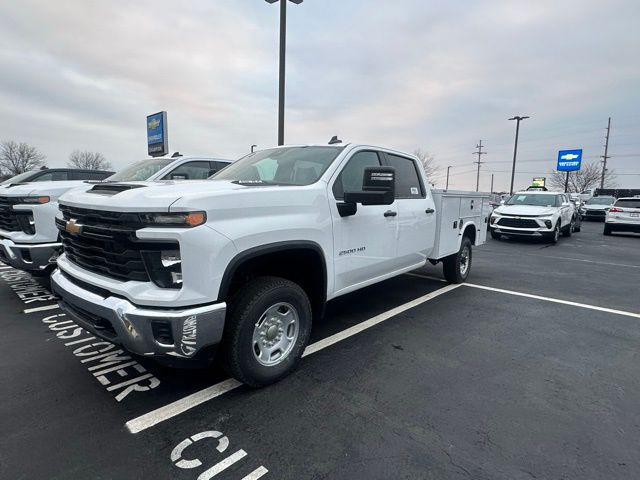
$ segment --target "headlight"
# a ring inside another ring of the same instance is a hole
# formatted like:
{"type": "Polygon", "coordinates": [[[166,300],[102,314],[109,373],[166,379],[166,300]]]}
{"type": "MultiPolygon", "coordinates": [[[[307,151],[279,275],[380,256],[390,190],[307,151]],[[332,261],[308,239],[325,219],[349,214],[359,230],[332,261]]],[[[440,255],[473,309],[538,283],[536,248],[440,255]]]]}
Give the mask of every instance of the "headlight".
{"type": "Polygon", "coordinates": [[[147,272],[153,283],[162,288],[169,288],[178,289],[182,287],[182,280],[181,257],[179,248],[170,250],[143,251],[142,255],[147,272]]]}
{"type": "Polygon", "coordinates": [[[552,224],[553,225],[551,220],[544,220],[544,222],[547,228],[550,229],[552,228],[552,224]]]}
{"type": "Polygon", "coordinates": [[[201,225],[205,223],[207,218],[205,212],[199,211],[201,212],[188,212],[166,213],[141,213],[140,215],[143,222],[149,226],[178,227],[193,227],[201,225]]]}
{"type": "Polygon", "coordinates": [[[16,204],[42,204],[49,203],[50,201],[50,197],[48,196],[30,196],[26,197],[18,197],[14,200],[16,200],[16,204]]]}

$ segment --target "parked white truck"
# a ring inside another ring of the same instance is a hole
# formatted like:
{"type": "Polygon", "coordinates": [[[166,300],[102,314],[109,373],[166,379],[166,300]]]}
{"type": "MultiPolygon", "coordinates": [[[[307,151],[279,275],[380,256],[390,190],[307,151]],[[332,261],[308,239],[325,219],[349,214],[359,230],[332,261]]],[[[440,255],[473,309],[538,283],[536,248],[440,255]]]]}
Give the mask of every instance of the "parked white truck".
{"type": "Polygon", "coordinates": [[[58,259],[58,268],[52,275],[52,286],[64,311],[80,325],[97,336],[119,344],[135,354],[167,360],[209,361],[218,347],[232,376],[251,386],[263,386],[286,376],[299,361],[309,338],[312,322],[321,319],[326,301],[422,266],[427,262],[443,261],[445,277],[452,282],[464,282],[471,268],[472,246],[485,243],[489,194],[432,191],[417,157],[374,146],[349,144],[324,146],[286,146],[255,152],[235,162],[208,181],[185,184],[119,185],[107,193],[101,189],[69,192],[60,199],[60,213],[56,221],[63,239],[64,253],[58,259]]]}
{"type": "MultiPolygon", "coordinates": [[[[91,189],[94,185],[83,180],[71,181],[46,181],[30,180],[35,182],[25,185],[14,183],[0,189],[0,261],[37,276],[50,274],[55,265],[56,258],[61,248],[61,239],[55,224],[55,217],[58,212],[58,198],[67,191],[78,188],[91,189]]],[[[176,156],[142,160],[107,178],[102,184],[106,189],[111,184],[127,181],[151,181],[166,180],[205,179],[231,163],[229,160],[198,156],[176,156]]],[[[100,179],[104,178],[101,171],[96,171],[93,178],[100,179]]],[[[69,169],[76,175],[84,174],[89,178],[90,173],[80,170],[78,174],[69,169]]],[[[54,169],[57,174],[64,169],[54,169]]]]}

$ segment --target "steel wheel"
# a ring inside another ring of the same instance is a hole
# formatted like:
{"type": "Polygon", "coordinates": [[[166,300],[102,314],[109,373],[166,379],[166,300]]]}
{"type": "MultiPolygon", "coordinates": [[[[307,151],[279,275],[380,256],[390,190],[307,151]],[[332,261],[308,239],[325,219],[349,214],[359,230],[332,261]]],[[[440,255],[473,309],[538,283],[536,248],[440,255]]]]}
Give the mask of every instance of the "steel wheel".
{"type": "Polygon", "coordinates": [[[460,253],[460,276],[465,277],[469,268],[470,262],[469,263],[470,255],[470,251],[469,246],[465,245],[460,253]]]}
{"type": "Polygon", "coordinates": [[[286,359],[295,345],[299,332],[299,316],[297,311],[290,303],[280,302],[268,308],[260,317],[254,328],[252,339],[252,350],[256,359],[261,365],[268,366],[274,366],[279,364],[286,359]]]}

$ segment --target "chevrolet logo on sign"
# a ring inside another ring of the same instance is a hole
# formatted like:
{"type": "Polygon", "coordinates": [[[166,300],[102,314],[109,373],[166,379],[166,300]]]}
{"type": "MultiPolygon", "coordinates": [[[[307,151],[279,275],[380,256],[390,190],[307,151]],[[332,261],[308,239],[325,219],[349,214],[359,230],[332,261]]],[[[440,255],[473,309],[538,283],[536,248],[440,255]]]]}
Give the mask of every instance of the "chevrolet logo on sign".
{"type": "Polygon", "coordinates": [[[82,231],[83,225],[77,223],[76,219],[71,219],[67,221],[65,226],[65,230],[69,233],[76,235],[80,234],[82,231]]]}
{"type": "Polygon", "coordinates": [[[148,122],[148,128],[149,130],[153,130],[157,128],[159,126],[160,122],[158,119],[154,118],[148,122]]]}

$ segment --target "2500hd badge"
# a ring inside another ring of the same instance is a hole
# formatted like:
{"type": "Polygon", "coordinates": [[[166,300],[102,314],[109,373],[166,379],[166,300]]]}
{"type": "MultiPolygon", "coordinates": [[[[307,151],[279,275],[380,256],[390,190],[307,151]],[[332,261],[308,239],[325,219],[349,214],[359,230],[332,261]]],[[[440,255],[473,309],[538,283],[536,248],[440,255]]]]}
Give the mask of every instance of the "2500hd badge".
{"type": "Polygon", "coordinates": [[[362,252],[366,250],[366,247],[364,246],[360,247],[346,250],[343,250],[339,252],[339,256],[350,255],[350,254],[362,252]]]}

